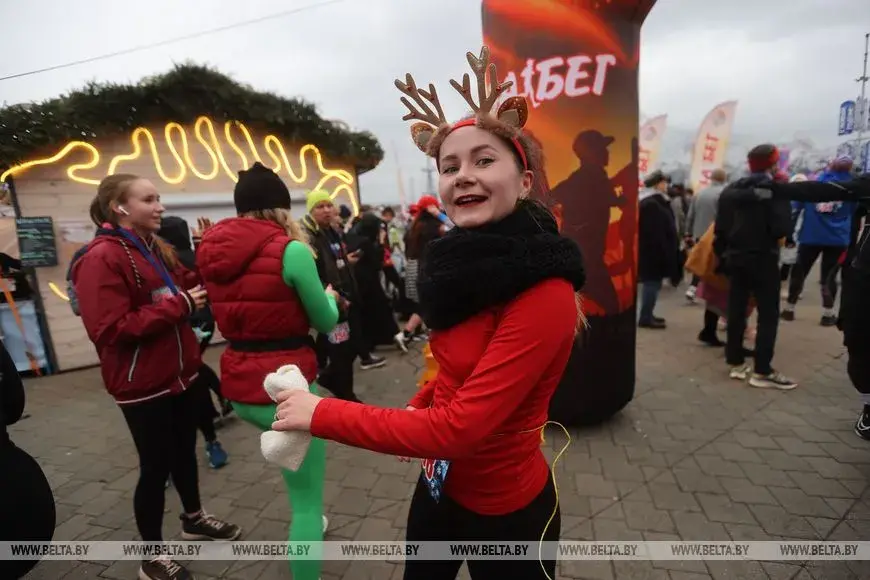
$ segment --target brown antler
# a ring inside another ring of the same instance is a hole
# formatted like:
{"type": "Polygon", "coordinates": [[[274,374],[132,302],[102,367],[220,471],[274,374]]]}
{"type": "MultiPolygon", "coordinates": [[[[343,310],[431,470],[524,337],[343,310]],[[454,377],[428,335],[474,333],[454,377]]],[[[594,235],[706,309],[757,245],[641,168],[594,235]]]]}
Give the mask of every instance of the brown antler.
{"type": "Polygon", "coordinates": [[[498,83],[496,64],[490,62],[490,55],[488,47],[483,46],[478,58],[472,52],[467,52],[467,60],[477,80],[478,98],[479,105],[475,103],[471,95],[470,77],[467,72],[463,76],[463,81],[461,85],[455,80],[450,81],[451,85],[459,92],[475,113],[489,113],[498,99],[506,90],[512,86],[512,81],[498,83]],[[490,82],[495,86],[487,95],[486,79],[488,71],[490,82]]]}
{"type": "Polygon", "coordinates": [[[428,92],[418,88],[411,74],[407,72],[404,84],[397,78],[394,85],[404,94],[413,99],[418,108],[414,107],[406,97],[401,97],[401,101],[410,112],[403,116],[403,120],[416,119],[430,124],[436,128],[447,122],[434,85],[430,83],[428,92]],[[429,102],[432,106],[431,108],[425,101],[429,102]]]}

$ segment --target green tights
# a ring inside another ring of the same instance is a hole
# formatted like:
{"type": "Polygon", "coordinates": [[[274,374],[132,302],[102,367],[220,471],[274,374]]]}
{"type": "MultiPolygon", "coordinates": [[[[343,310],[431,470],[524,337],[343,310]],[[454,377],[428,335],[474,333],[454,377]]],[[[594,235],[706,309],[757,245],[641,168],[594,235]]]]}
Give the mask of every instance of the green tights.
{"type": "MultiPolygon", "coordinates": [[[[324,532],[322,519],[323,505],[323,488],[325,472],[325,440],[312,438],[308,451],[298,471],[281,470],[287,489],[292,512],[289,534],[289,542],[322,542],[324,532]]],[[[239,417],[264,431],[270,431],[277,405],[252,405],[233,402],[233,409],[239,417]]],[[[321,572],[321,559],[294,559],[290,558],[290,564],[293,580],[318,580],[321,572]]],[[[311,383],[311,391],[317,393],[316,383],[311,383]]],[[[316,550],[312,549],[310,553],[315,554],[316,550]]]]}

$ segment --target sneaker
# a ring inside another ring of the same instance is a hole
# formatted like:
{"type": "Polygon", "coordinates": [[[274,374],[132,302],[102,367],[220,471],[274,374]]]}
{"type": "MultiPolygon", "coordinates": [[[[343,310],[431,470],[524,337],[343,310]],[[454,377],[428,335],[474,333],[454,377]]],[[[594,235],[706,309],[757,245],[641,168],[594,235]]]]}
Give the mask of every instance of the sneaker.
{"type": "Polygon", "coordinates": [[[655,329],[666,329],[666,324],[663,320],[655,319],[648,321],[642,321],[638,322],[638,328],[655,329]]]}
{"type": "Polygon", "coordinates": [[[697,288],[694,286],[689,286],[685,294],[685,296],[689,303],[696,304],[696,296],[697,288]]]}
{"type": "Polygon", "coordinates": [[[822,315],[820,322],[821,326],[826,327],[832,327],[837,325],[838,319],[836,315],[822,315]]]}
{"type": "Polygon", "coordinates": [[[408,349],[407,344],[409,341],[409,339],[404,331],[401,331],[394,336],[394,342],[404,353],[408,353],[408,349]]]}
{"type": "Polygon", "coordinates": [[[214,469],[218,469],[224,466],[228,463],[228,455],[221,445],[218,441],[206,443],[206,454],[208,458],[209,466],[214,469]]]}
{"type": "Polygon", "coordinates": [[[182,514],[180,518],[182,521],[182,539],[195,541],[200,540],[231,541],[235,540],[241,535],[242,531],[240,527],[218,519],[201,511],[199,515],[191,518],[182,514]]]}
{"type": "Polygon", "coordinates": [[[360,361],[360,366],[361,370],[368,370],[381,367],[386,364],[386,359],[383,357],[379,357],[374,355],[370,355],[367,359],[360,361]]]}
{"type": "Polygon", "coordinates": [[[193,575],[184,567],[165,556],[162,556],[151,560],[142,562],[138,574],[139,580],[194,580],[193,575]]]}
{"type": "Polygon", "coordinates": [[[870,405],[865,405],[861,414],[856,422],[854,430],[858,436],[865,440],[870,441],[870,405]]]}
{"type": "Polygon", "coordinates": [[[326,531],[328,530],[329,520],[327,516],[323,514],[322,519],[322,524],[323,534],[325,535],[326,531]]]}
{"type": "Polygon", "coordinates": [[[757,373],[753,373],[749,381],[750,385],[757,388],[773,388],[783,390],[790,390],[797,387],[798,383],[786,377],[780,373],[775,371],[765,375],[757,373]]]}
{"type": "Polygon", "coordinates": [[[780,318],[785,321],[794,321],[795,319],[795,314],[794,310],[783,310],[781,313],[780,318]]]}
{"type": "Polygon", "coordinates": [[[749,364],[744,363],[744,364],[733,366],[730,371],[729,376],[731,379],[745,381],[751,372],[752,368],[749,364]]]}

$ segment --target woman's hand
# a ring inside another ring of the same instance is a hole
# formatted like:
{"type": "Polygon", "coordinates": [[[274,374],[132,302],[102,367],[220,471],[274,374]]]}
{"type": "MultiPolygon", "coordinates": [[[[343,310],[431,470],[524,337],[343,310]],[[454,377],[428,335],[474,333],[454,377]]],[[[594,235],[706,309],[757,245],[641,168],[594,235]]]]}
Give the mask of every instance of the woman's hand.
{"type": "Polygon", "coordinates": [[[278,404],[273,423],[271,429],[275,431],[310,431],[311,424],[314,412],[322,397],[300,390],[286,390],[278,393],[277,398],[278,404]]]}
{"type": "Polygon", "coordinates": [[[194,305],[194,311],[198,310],[204,306],[207,302],[208,297],[206,289],[202,285],[198,285],[188,291],[188,294],[193,301],[194,305]]]}
{"type": "Polygon", "coordinates": [[[335,290],[331,284],[329,284],[325,289],[324,291],[326,295],[331,296],[338,302],[340,300],[340,296],[338,292],[335,290]]]}
{"type": "Polygon", "coordinates": [[[213,223],[210,218],[204,217],[198,217],[197,220],[197,227],[193,228],[192,232],[192,236],[195,240],[201,238],[205,231],[212,227],[213,223]]]}
{"type": "MultiPolygon", "coordinates": [[[[408,457],[404,457],[400,456],[398,458],[400,462],[410,462],[412,458],[408,457]]],[[[410,406],[406,406],[405,410],[412,411],[416,410],[416,408],[412,406],[408,405],[410,406]]]]}

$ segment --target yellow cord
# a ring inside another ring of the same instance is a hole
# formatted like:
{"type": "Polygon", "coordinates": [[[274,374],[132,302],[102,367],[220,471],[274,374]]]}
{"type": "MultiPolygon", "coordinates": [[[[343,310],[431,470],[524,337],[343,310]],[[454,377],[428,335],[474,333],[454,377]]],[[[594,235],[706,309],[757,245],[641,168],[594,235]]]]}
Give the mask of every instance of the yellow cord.
{"type": "Polygon", "coordinates": [[[543,562],[542,551],[544,538],[549,527],[555,517],[559,507],[559,501],[558,486],[556,482],[556,477],[555,468],[558,461],[571,444],[572,439],[567,429],[561,423],[553,421],[548,421],[540,428],[542,445],[546,441],[545,436],[545,429],[547,425],[555,425],[561,428],[567,439],[565,444],[553,460],[550,470],[553,481],[555,497],[555,503],[553,511],[542,533],[539,543],[539,562],[546,577],[550,580],[554,580],[548,574],[543,562]]]}

